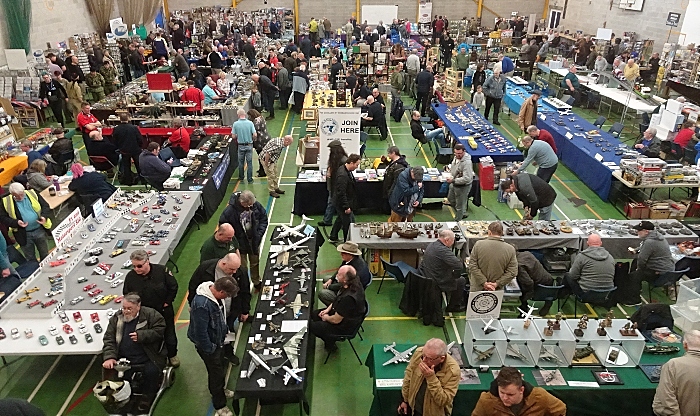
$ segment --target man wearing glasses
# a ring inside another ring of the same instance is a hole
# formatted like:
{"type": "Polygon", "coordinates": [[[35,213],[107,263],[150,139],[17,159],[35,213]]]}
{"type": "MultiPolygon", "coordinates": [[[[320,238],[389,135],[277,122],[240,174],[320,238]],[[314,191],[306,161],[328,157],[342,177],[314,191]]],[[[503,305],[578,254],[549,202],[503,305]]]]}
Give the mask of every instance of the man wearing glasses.
{"type": "Polygon", "coordinates": [[[440,416],[452,414],[453,400],[458,388],[460,379],[460,371],[459,364],[448,354],[445,342],[440,339],[434,338],[427,341],[424,347],[417,348],[407,367],[403,381],[402,392],[403,400],[398,409],[398,413],[407,415],[440,416]]]}
{"type": "Polygon", "coordinates": [[[170,365],[177,368],[181,364],[177,354],[178,343],[174,323],[174,309],[172,304],[177,294],[178,288],[178,283],[166,266],[150,263],[147,252],[141,248],[131,253],[130,259],[134,268],[126,275],[123,287],[123,294],[136,293],[140,296],[142,305],[154,309],[160,313],[165,320],[165,328],[164,339],[167,350],[167,355],[170,365]]]}

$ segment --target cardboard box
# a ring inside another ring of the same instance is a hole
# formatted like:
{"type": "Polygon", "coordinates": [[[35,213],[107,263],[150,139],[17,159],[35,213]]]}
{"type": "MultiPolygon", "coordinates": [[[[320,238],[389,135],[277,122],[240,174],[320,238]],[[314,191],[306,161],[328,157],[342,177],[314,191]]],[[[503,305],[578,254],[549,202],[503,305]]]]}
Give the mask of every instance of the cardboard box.
{"type": "Polygon", "coordinates": [[[317,164],[318,162],[320,141],[318,137],[311,137],[307,135],[305,138],[299,141],[299,146],[298,150],[301,156],[303,164],[317,164]]]}
{"type": "Polygon", "coordinates": [[[668,219],[670,215],[670,209],[664,209],[650,208],[649,220],[650,219],[668,219]]]}
{"type": "Polygon", "coordinates": [[[625,214],[628,219],[645,219],[649,218],[650,212],[649,208],[646,204],[642,203],[632,202],[628,202],[625,207],[625,214]]]}

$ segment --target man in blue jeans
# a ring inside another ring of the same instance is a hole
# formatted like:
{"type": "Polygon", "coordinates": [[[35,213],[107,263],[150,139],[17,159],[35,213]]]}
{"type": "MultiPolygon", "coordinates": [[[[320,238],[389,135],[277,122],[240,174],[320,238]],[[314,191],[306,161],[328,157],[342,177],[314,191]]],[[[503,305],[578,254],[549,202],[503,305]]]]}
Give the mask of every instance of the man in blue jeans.
{"type": "Polygon", "coordinates": [[[244,181],[244,169],[247,162],[247,179],[248,183],[253,183],[253,165],[252,161],[253,147],[253,141],[257,136],[253,122],[247,119],[246,111],[242,109],[237,110],[238,120],[232,125],[232,135],[238,144],[238,161],[239,181],[244,181]]]}

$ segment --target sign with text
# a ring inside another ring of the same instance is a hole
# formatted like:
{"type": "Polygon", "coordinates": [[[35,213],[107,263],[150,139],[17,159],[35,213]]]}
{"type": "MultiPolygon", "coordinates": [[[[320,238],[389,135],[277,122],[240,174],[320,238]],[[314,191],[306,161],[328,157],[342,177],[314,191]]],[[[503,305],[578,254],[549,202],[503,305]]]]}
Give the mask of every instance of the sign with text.
{"type": "Polygon", "coordinates": [[[668,15],[666,24],[667,26],[676,27],[678,26],[680,19],[681,13],[671,12],[669,12],[668,15]]]}
{"type": "Polygon", "coordinates": [[[57,226],[52,231],[52,235],[54,239],[56,247],[60,249],[65,243],[76,229],[81,225],[83,219],[81,213],[79,206],[70,214],[57,226]]]}
{"type": "Polygon", "coordinates": [[[104,212],[104,204],[101,198],[99,198],[92,204],[93,212],[93,217],[95,218],[99,218],[103,216],[104,212]]]}
{"type": "Polygon", "coordinates": [[[227,148],[220,164],[217,167],[212,176],[216,189],[220,189],[224,177],[229,167],[230,163],[230,153],[227,148]]]}
{"type": "Polygon", "coordinates": [[[431,23],[432,9],[432,1],[428,0],[420,0],[419,6],[418,23],[431,23]]]}
{"type": "Polygon", "coordinates": [[[328,164],[329,153],[328,148],[328,144],[334,140],[339,140],[348,155],[353,153],[360,154],[360,134],[361,130],[360,123],[360,108],[318,108],[320,140],[320,169],[324,172],[328,164]]]}
{"type": "Polygon", "coordinates": [[[474,319],[499,319],[504,291],[500,291],[488,291],[470,292],[467,307],[467,320],[474,319]]]}

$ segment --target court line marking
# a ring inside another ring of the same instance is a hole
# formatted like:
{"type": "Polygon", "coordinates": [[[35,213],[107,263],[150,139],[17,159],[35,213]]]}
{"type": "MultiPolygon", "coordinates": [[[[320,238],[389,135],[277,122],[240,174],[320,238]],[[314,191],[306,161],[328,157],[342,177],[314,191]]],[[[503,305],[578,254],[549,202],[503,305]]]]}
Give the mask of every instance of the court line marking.
{"type": "Polygon", "coordinates": [[[76,392],[78,388],[85,378],[88,372],[94,363],[98,355],[93,355],[93,356],[90,362],[83,372],[71,391],[68,397],[64,402],[62,406],[56,416],[62,416],[63,413],[70,404],[72,399],[76,392]]]}
{"type": "Polygon", "coordinates": [[[43,385],[48,378],[54,370],[57,365],[63,356],[64,355],[59,355],[39,382],[38,384],[27,399],[28,402],[31,402],[43,385]]]}

